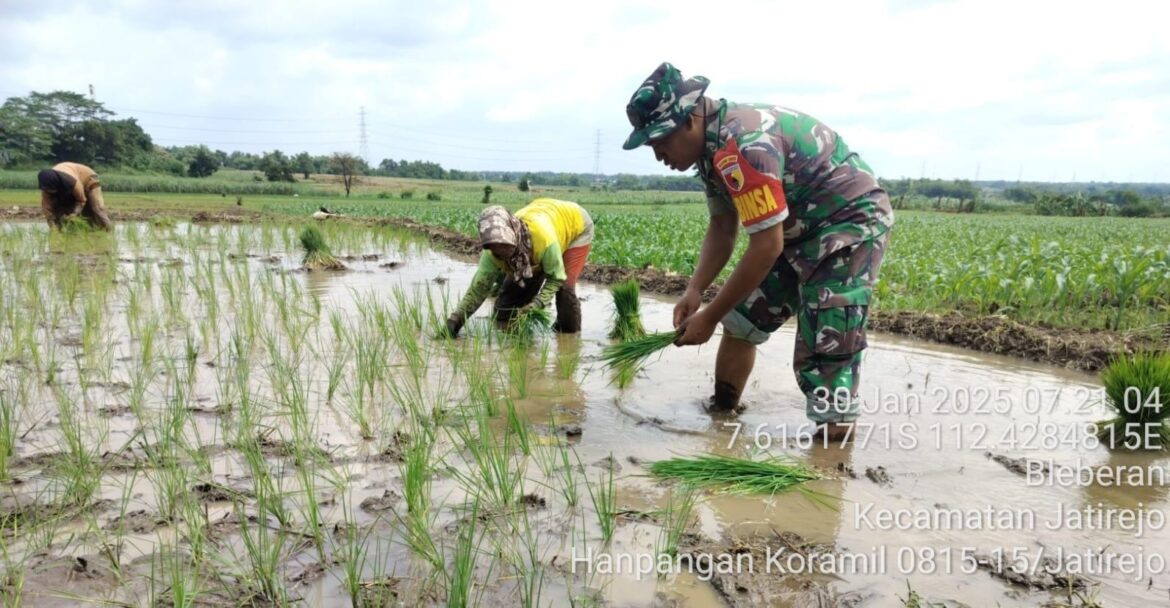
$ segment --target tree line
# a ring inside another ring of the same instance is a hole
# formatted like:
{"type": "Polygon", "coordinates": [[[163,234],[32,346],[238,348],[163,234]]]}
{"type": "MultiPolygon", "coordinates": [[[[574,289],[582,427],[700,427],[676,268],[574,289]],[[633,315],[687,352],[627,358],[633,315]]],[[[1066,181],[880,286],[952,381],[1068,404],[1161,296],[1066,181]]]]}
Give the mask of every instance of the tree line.
{"type": "Polygon", "coordinates": [[[977,182],[967,180],[903,179],[879,180],[897,207],[906,196],[917,196],[935,200],[935,209],[941,209],[943,199],[952,199],[958,202],[954,209],[960,212],[974,212],[982,202],[995,197],[1032,207],[1034,212],[1040,215],[1082,216],[1103,215],[1117,215],[1131,217],[1153,217],[1170,215],[1170,185],[1162,184],[1127,185],[1091,183],[1081,184],[1049,183],[977,182]]]}
{"type": "Polygon", "coordinates": [[[643,176],[624,174],[613,176],[555,172],[464,171],[444,168],[438,163],[423,160],[385,159],[375,166],[352,154],[342,152],[329,155],[316,155],[305,152],[288,154],[278,149],[261,153],[215,150],[203,145],[159,146],[134,118],[116,119],[115,114],[100,102],[75,92],[61,91],[42,93],[33,91],[28,96],[8,98],[0,108],[0,168],[34,168],[58,162],[69,161],[100,167],[196,178],[209,177],[222,168],[260,172],[267,181],[295,181],[297,174],[306,180],[313,174],[341,175],[348,183],[350,176],[367,175],[407,178],[462,181],[498,181],[537,186],[591,187],[608,189],[693,191],[703,189],[696,176],[643,176]]]}
{"type": "MultiPolygon", "coordinates": [[[[213,150],[204,145],[158,146],[133,118],[119,119],[100,102],[70,91],[32,92],[28,96],[8,98],[0,108],[0,168],[32,168],[69,160],[93,166],[198,178],[209,177],[221,168],[260,172],[267,181],[290,182],[316,174],[339,175],[348,192],[358,175],[440,180],[515,182],[522,191],[533,185],[618,190],[701,191],[703,186],[697,175],[665,176],[623,174],[601,175],[560,172],[465,171],[445,168],[438,163],[424,160],[384,159],[374,167],[358,156],[345,152],[317,156],[304,151],[289,155],[278,149],[261,153],[213,150]]],[[[1112,209],[1123,215],[1154,215],[1165,213],[1169,184],[1053,184],[904,178],[880,181],[894,201],[911,195],[935,200],[940,208],[944,199],[957,200],[959,211],[974,211],[981,200],[991,195],[1034,206],[1039,214],[1089,215],[1112,209]]]]}

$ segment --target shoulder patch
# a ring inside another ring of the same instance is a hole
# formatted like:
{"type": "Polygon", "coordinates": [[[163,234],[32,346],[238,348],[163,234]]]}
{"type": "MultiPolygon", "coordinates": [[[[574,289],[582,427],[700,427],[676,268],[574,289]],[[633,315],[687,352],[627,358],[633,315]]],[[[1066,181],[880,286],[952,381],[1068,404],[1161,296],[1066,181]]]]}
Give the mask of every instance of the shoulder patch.
{"type": "Polygon", "coordinates": [[[740,166],[738,154],[730,154],[721,158],[716,161],[716,166],[723,181],[728,190],[733,193],[738,193],[744,188],[744,176],[740,166]]]}

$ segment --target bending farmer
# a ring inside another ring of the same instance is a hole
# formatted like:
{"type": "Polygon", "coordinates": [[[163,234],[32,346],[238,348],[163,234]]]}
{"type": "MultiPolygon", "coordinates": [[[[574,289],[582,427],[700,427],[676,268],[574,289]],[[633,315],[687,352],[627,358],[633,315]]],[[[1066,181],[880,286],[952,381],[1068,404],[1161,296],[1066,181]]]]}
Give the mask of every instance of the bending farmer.
{"type": "Polygon", "coordinates": [[[446,329],[454,337],[489,295],[497,295],[493,314],[498,322],[506,325],[519,311],[529,307],[547,308],[555,296],[557,313],[553,329],[562,333],[578,333],[581,327],[580,303],[575,292],[576,281],[585,265],[594,234],[593,221],[585,209],[575,203],[540,197],[513,214],[500,206],[487,207],[479,216],[478,231],[484,251],[471,284],[456,310],[447,320],[446,329]]]}
{"type": "Polygon", "coordinates": [[[61,228],[63,219],[81,214],[91,225],[108,231],[113,227],[106,214],[99,179],[94,170],[83,164],[64,162],[38,172],[38,182],[41,193],[41,203],[43,215],[51,228],[61,228]]]}
{"type": "Polygon", "coordinates": [[[698,76],[686,80],[675,66],[664,62],[644,81],[627,104],[627,115],[634,128],[623,148],[651,145],[657,159],[678,172],[696,165],[707,192],[709,220],[697,267],[673,315],[681,346],[708,342],[718,321],[725,330],[717,353],[713,410],[736,410],[755,362],[756,348],[794,314],[798,324],[793,366],[798,384],[805,395],[807,416],[830,438],[842,438],[861,408],[858,390],[868,308],[894,217],[888,197],[867,164],[832,130],[811,116],[783,107],[760,104],[739,104],[704,96],[709,80],[698,76]],[[702,309],[700,296],[728,263],[741,223],[749,237],[748,247],[716,297],[702,309]]]}

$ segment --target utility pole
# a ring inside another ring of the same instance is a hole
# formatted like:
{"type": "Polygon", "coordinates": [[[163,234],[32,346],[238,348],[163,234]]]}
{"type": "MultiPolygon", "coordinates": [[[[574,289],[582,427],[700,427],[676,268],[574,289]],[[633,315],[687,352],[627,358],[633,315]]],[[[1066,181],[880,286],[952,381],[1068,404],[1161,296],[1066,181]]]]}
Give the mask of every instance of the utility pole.
{"type": "Polygon", "coordinates": [[[595,159],[593,171],[594,173],[594,184],[599,183],[601,179],[600,159],[601,153],[601,132],[599,128],[596,132],[595,147],[595,159]]]}
{"type": "Polygon", "coordinates": [[[368,166],[369,162],[369,149],[366,122],[366,113],[365,108],[363,105],[360,109],[360,120],[359,124],[360,128],[360,138],[359,153],[361,157],[366,163],[368,166]]]}

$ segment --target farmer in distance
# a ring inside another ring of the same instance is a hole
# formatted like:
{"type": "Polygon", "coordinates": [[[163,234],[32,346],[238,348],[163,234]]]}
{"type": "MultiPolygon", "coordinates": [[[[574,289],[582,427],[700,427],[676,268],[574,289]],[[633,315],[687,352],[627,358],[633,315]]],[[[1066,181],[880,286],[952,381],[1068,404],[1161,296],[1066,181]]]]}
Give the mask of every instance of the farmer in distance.
{"type": "Polygon", "coordinates": [[[679,346],[707,343],[719,321],[725,328],[716,357],[714,394],[709,405],[713,411],[740,411],[740,399],[755,363],[756,348],[794,314],[798,323],[793,365],[798,384],[806,398],[806,414],[830,440],[843,439],[860,410],[859,381],[868,308],[894,217],[888,197],[869,167],[834,131],[808,115],[778,106],[736,103],[704,97],[709,81],[699,75],[686,80],[675,66],[663,62],[636,90],[626,108],[633,130],[623,147],[651,146],[657,159],[678,172],[696,168],[707,190],[709,222],[696,269],[674,312],[674,324],[680,331],[679,346]],[[738,232],[741,223],[750,240],[747,249],[714,299],[701,309],[701,295],[729,262],[738,232]]]}
{"type": "Polygon", "coordinates": [[[91,225],[106,230],[112,229],[112,223],[106,214],[99,179],[95,171],[86,165],[69,162],[64,162],[38,172],[38,186],[41,191],[41,205],[43,214],[51,229],[61,229],[63,219],[79,215],[87,220],[91,225]]]}
{"type": "Polygon", "coordinates": [[[575,291],[576,282],[585,265],[594,235],[593,221],[587,211],[576,203],[540,197],[512,215],[501,205],[485,208],[478,219],[478,230],[483,250],[478,268],[467,291],[455,312],[446,321],[446,333],[453,338],[489,295],[498,294],[493,313],[498,323],[505,324],[521,311],[531,307],[547,308],[555,296],[557,313],[553,329],[561,333],[578,333],[581,327],[581,307],[575,291]]]}

